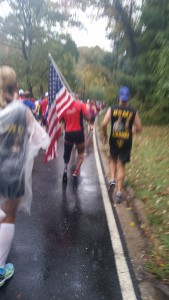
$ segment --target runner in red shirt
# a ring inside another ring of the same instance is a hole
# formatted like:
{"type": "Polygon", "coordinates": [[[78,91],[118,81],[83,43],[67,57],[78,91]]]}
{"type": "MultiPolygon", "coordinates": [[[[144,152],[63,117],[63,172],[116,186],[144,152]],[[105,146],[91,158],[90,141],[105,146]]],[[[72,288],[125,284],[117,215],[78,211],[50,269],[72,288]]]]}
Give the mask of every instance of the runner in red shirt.
{"type": "Polygon", "coordinates": [[[72,149],[75,143],[78,154],[76,166],[76,168],[73,174],[73,177],[77,177],[79,174],[80,168],[84,158],[85,142],[84,133],[83,122],[83,118],[85,118],[88,122],[90,119],[90,117],[86,108],[86,105],[82,102],[75,100],[64,113],[63,115],[63,119],[65,123],[65,131],[64,152],[64,157],[63,155],[65,166],[63,176],[63,182],[67,182],[67,167],[70,160],[72,149]]]}
{"type": "Polygon", "coordinates": [[[41,102],[40,105],[41,122],[41,125],[45,128],[43,129],[47,129],[47,121],[46,112],[48,105],[48,91],[47,93],[46,91],[45,96],[41,102]]]}

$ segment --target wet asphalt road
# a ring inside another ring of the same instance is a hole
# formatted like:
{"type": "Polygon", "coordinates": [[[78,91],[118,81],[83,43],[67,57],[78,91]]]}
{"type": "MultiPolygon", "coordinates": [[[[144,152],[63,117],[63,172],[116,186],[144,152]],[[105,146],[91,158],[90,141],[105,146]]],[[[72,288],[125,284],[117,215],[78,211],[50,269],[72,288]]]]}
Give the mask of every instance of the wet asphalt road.
{"type": "Polygon", "coordinates": [[[50,300],[54,299],[71,300],[80,299],[97,300],[106,299],[121,300],[122,298],[107,224],[96,167],[93,149],[85,158],[78,181],[74,182],[72,176],[75,160],[75,153],[73,153],[68,173],[69,175],[67,187],[62,187],[63,159],[63,149],[62,147],[63,139],[61,137],[59,147],[59,156],[56,161],[45,164],[43,162],[45,152],[41,151],[39,156],[35,160],[33,175],[33,199],[31,215],[19,214],[17,220],[15,237],[9,257],[9,261],[13,262],[15,266],[15,276],[3,286],[0,291],[0,300],[12,300],[17,299],[22,300],[50,300]]]}

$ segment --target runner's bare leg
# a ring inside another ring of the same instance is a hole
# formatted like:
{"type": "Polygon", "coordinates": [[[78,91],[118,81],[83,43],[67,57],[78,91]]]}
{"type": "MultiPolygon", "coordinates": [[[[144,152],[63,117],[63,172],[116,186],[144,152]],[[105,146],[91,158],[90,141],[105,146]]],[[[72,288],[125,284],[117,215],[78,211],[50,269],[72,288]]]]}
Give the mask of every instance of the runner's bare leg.
{"type": "Polygon", "coordinates": [[[110,169],[110,174],[111,180],[115,179],[116,175],[117,163],[117,158],[115,157],[111,157],[110,160],[110,165],[109,163],[110,169]]]}
{"type": "Polygon", "coordinates": [[[122,191],[124,181],[125,175],[125,164],[119,160],[118,159],[117,168],[117,192],[121,193],[122,191]]]}
{"type": "Polygon", "coordinates": [[[80,143],[82,144],[77,144],[76,146],[78,153],[77,161],[76,165],[76,169],[80,170],[81,165],[83,161],[84,157],[85,143],[80,143]]]}

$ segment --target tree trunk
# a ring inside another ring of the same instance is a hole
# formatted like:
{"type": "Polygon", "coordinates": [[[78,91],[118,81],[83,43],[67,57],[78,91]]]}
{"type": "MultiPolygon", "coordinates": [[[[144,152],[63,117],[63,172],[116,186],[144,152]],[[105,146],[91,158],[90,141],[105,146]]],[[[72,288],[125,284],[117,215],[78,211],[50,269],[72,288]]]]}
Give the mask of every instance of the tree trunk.
{"type": "Polygon", "coordinates": [[[134,36],[134,32],[131,25],[130,19],[127,15],[119,0],[115,0],[114,3],[114,7],[118,14],[117,14],[114,16],[116,21],[119,22],[119,15],[120,17],[120,21],[123,27],[123,29],[129,41],[130,45],[130,54],[133,59],[136,55],[136,45],[134,36]]]}

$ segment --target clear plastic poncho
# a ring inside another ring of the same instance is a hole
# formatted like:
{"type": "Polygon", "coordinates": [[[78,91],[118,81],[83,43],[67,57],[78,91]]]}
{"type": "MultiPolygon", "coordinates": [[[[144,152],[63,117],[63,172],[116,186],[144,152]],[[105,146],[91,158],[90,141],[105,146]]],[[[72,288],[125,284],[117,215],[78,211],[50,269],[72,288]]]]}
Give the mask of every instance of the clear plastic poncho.
{"type": "Polygon", "coordinates": [[[25,105],[18,101],[13,101],[0,111],[0,206],[7,199],[22,198],[18,209],[30,213],[32,198],[32,171],[35,157],[41,148],[45,150],[49,144],[49,137],[44,130],[35,119],[31,111],[25,105]]]}

